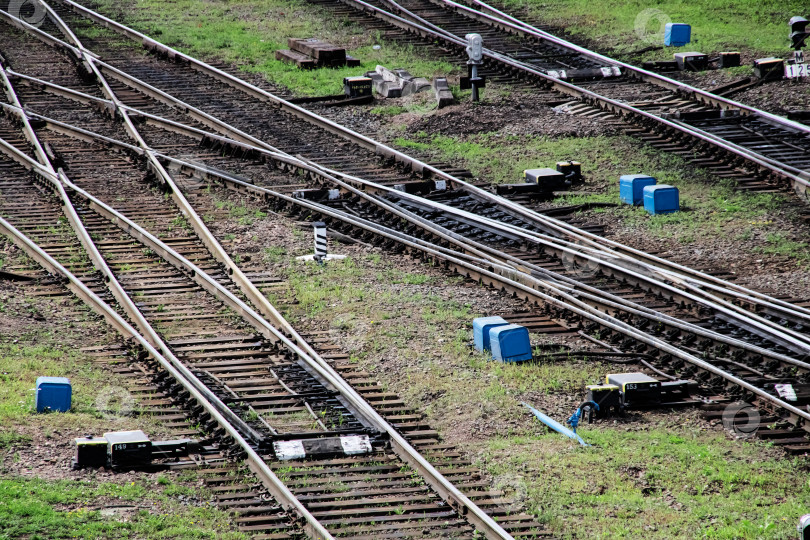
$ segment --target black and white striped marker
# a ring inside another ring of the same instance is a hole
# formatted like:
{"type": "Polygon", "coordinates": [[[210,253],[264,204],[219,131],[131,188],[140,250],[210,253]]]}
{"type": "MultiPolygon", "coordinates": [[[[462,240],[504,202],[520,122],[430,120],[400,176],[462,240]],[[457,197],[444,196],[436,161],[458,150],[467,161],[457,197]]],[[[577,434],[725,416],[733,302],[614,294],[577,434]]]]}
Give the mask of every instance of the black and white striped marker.
{"type": "Polygon", "coordinates": [[[305,256],[297,257],[298,260],[307,261],[315,261],[322,264],[330,260],[338,260],[346,257],[343,255],[328,254],[327,245],[327,233],[326,224],[323,222],[313,222],[314,236],[314,254],[305,256]]]}
{"type": "Polygon", "coordinates": [[[327,258],[327,239],[326,224],[323,222],[313,222],[314,232],[314,249],[315,247],[314,258],[316,261],[321,262],[327,258]]]}
{"type": "Polygon", "coordinates": [[[367,454],[372,452],[371,441],[367,435],[350,435],[346,436],[306,439],[273,441],[273,447],[276,458],[283,461],[288,460],[340,455],[346,456],[367,454]]]}

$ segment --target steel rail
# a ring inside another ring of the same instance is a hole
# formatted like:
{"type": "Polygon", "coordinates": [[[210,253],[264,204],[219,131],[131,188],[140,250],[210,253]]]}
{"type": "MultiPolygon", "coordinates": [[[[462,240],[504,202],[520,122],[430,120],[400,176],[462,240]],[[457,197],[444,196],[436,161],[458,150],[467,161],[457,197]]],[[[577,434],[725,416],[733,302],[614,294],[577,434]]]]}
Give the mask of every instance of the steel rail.
{"type": "MultiPolygon", "coordinates": [[[[465,219],[479,226],[485,226],[490,230],[500,231],[506,234],[511,234],[528,241],[533,241],[543,246],[558,250],[596,263],[613,271],[628,275],[640,282],[647,282],[652,286],[668,291],[672,296],[677,296],[716,311],[736,320],[741,324],[751,325],[768,335],[767,337],[790,348],[799,348],[793,352],[810,354],[810,342],[806,336],[789,329],[784,329],[773,323],[730,302],[717,298],[703,299],[690,292],[678,289],[661,280],[654,280],[651,276],[585,252],[575,244],[532,232],[524,229],[434,201],[420,197],[356,177],[352,177],[310,162],[316,167],[333,177],[349,178],[354,182],[365,188],[390,195],[449,214],[465,219]]],[[[693,292],[703,292],[692,288],[693,292]]]]}
{"type": "MultiPolygon", "coordinates": [[[[552,273],[494,249],[467,239],[459,234],[449,231],[394,205],[389,204],[329,175],[330,171],[320,167],[311,162],[303,162],[288,156],[271,156],[267,152],[268,157],[281,158],[289,165],[305,168],[307,173],[320,173],[322,178],[399,216],[452,243],[476,256],[500,263],[505,259],[515,268],[529,274],[533,272],[541,273],[554,281],[566,281],[571,291],[575,288],[586,289],[584,295],[594,301],[599,301],[612,308],[623,307],[634,315],[652,317],[655,322],[666,322],[674,327],[757,354],[761,354],[804,369],[810,369],[810,364],[745,343],[689,323],[684,323],[672,317],[594,288],[582,285],[569,278],[552,273]]],[[[125,150],[140,151],[137,147],[38,115],[31,115],[67,135],[84,139],[101,140],[106,144],[118,146],[125,150]]],[[[451,211],[468,218],[479,218],[466,212],[417,197],[409,196],[413,202],[445,211],[451,211]]],[[[614,270],[628,274],[640,281],[650,281],[649,276],[632,272],[625,268],[610,264],[614,270]]],[[[550,248],[561,249],[574,256],[585,257],[582,253],[565,246],[547,244],[550,248]]],[[[491,224],[493,229],[501,229],[502,234],[506,226],[494,220],[491,224]]],[[[522,235],[527,240],[531,240],[523,229],[515,229],[512,233],[522,235]]],[[[599,258],[589,257],[605,266],[606,262],[599,258]]],[[[393,190],[386,190],[401,197],[404,193],[393,190]]],[[[784,341],[778,337],[769,335],[770,340],[784,341]]],[[[172,159],[164,154],[156,153],[162,159],[172,159]]],[[[682,291],[675,289],[673,293],[683,295],[682,291]]],[[[379,186],[369,185],[373,190],[379,186]]],[[[650,282],[658,287],[662,284],[650,282]]],[[[709,305],[712,309],[718,306],[709,305]]]]}
{"type": "MultiPolygon", "coordinates": [[[[699,140],[732,153],[782,176],[790,181],[795,192],[802,198],[809,198],[810,175],[803,171],[798,175],[785,168],[793,169],[783,164],[776,165],[766,158],[739,145],[717,138],[698,128],[669,120],[620,101],[606,97],[592,91],[558,79],[523,62],[515,60],[501,53],[485,48],[482,55],[488,59],[508,66],[544,80],[560,92],[582,99],[588,99],[597,104],[604,110],[634,115],[686,134],[699,140]]],[[[409,32],[415,32],[424,36],[425,31],[459,49],[467,47],[465,41],[448,33],[437,32],[426,27],[388,12],[361,0],[341,0],[342,2],[361,6],[364,10],[372,12],[382,19],[409,32]]],[[[401,11],[408,11],[392,0],[386,0],[389,4],[398,6],[401,11]]]]}
{"type": "MultiPolygon", "coordinates": [[[[719,310],[725,313],[735,319],[739,319],[739,317],[732,313],[728,313],[728,310],[723,308],[739,309],[748,320],[752,320],[755,326],[758,322],[763,322],[770,323],[770,322],[754,316],[732,304],[727,303],[724,305],[719,306],[719,310]]],[[[578,256],[592,260],[604,266],[607,263],[599,257],[595,257],[585,254],[580,251],[574,251],[564,246],[550,246],[562,250],[574,256],[578,256]]],[[[614,297],[610,297],[611,301],[620,303],[637,310],[640,309],[645,311],[650,315],[659,318],[663,316],[634,303],[627,302],[620,298],[614,297]]],[[[771,331],[775,331],[780,335],[774,336],[766,336],[789,347],[792,347],[791,343],[796,346],[795,339],[791,342],[785,343],[785,338],[780,327],[770,324],[771,331]]],[[[468,219],[476,219],[480,220],[481,218],[459,210],[434,203],[430,201],[427,203],[444,211],[448,211],[453,213],[465,215],[468,219]]],[[[386,188],[382,188],[390,193],[394,193],[398,196],[402,196],[424,204],[425,200],[417,197],[409,196],[406,194],[386,188]]],[[[637,280],[650,281],[649,276],[639,274],[630,272],[637,280]]],[[[538,267],[531,265],[527,265],[521,261],[513,258],[512,262],[521,264],[524,266],[530,266],[535,271],[543,271],[538,267]]],[[[375,184],[370,184],[360,179],[352,177],[358,182],[363,183],[367,186],[375,189],[379,187],[375,184]]],[[[503,229],[508,227],[498,222],[490,222],[494,228],[499,228],[503,229]]],[[[510,226],[516,233],[525,235],[526,231],[516,228],[510,226]]],[[[628,269],[616,267],[615,265],[611,265],[613,269],[622,272],[628,272],[628,269]]],[[[706,305],[705,301],[689,296],[689,299],[706,305]]],[[[722,341],[728,339],[721,335],[716,334],[714,338],[722,341]]],[[[682,291],[670,288],[673,294],[683,295],[682,291]]],[[[333,171],[321,168],[328,174],[340,174],[333,171]]],[[[792,332],[794,338],[802,339],[805,337],[792,332]]],[[[44,117],[39,118],[49,123],[56,122],[44,117]]],[[[708,307],[718,310],[718,305],[709,304],[708,307]]],[[[552,279],[560,280],[563,276],[552,276],[552,279]]],[[[589,292],[599,294],[599,291],[591,289],[589,292]]],[[[301,165],[298,163],[288,161],[288,164],[297,165],[301,165]]],[[[548,241],[555,241],[555,239],[549,238],[544,239],[548,241]]],[[[201,135],[198,130],[194,130],[195,134],[201,135]]],[[[256,150],[262,153],[269,154],[269,152],[263,152],[259,149],[256,150]]],[[[728,343],[736,347],[738,343],[728,343]]],[[[480,256],[482,252],[476,251],[475,253],[480,256]]],[[[100,136],[93,134],[90,135],[97,138],[100,136]]],[[[544,236],[536,235],[542,240],[544,236]]],[[[742,325],[748,324],[744,319],[742,325]]],[[[807,347],[806,344],[798,344],[801,346],[807,347]]],[[[800,349],[799,352],[804,352],[806,349],[800,349]]],[[[335,181],[335,178],[329,178],[329,180],[335,181]]],[[[366,196],[361,193],[356,193],[361,196],[366,196]]],[[[659,286],[659,283],[653,283],[653,285],[659,286]]],[[[757,350],[760,352],[767,352],[760,349],[757,350]]],[[[309,162],[316,168],[316,164],[309,162]]],[[[88,96],[89,100],[93,98],[88,96]]],[[[280,156],[271,156],[275,158],[280,156]]],[[[541,242],[547,245],[547,242],[541,242]]],[[[413,218],[412,215],[408,220],[413,218]]],[[[186,128],[191,130],[194,128],[186,128]]],[[[664,287],[668,287],[665,283],[664,287]]],[[[739,320],[736,324],[740,324],[739,320]]],[[[569,280],[569,285],[572,283],[569,280]]],[[[174,126],[178,128],[181,126],[174,126]]]]}
{"type": "MultiPolygon", "coordinates": [[[[688,278],[660,268],[650,267],[648,263],[643,269],[652,274],[657,274],[663,279],[668,279],[680,284],[694,293],[706,296],[710,302],[719,301],[728,309],[736,310],[746,316],[756,316],[751,311],[727,301],[722,297],[731,297],[736,300],[742,300],[770,310],[780,312],[780,316],[795,319],[799,312],[803,312],[807,315],[803,320],[809,320],[810,310],[789,304],[785,306],[779,305],[777,299],[761,295],[765,300],[719,287],[711,283],[698,284],[688,278]],[[719,293],[719,297],[706,291],[703,286],[719,293]]],[[[227,145],[234,146],[257,152],[274,159],[280,157],[279,153],[253,146],[253,138],[245,134],[239,137],[249,142],[232,140],[153,115],[125,105],[120,105],[130,113],[145,117],[149,123],[196,138],[208,137],[222,142],[227,145]]],[[[88,95],[41,80],[8,70],[9,74],[41,87],[51,89],[55,94],[87,104],[95,102],[102,111],[113,104],[108,100],[88,95]]],[[[357,182],[366,182],[362,179],[323,167],[319,167],[333,176],[345,178],[357,182]]],[[[564,242],[529,230],[527,233],[548,242],[564,242]]],[[[231,131],[228,125],[211,117],[220,132],[227,133],[231,131]]],[[[758,323],[767,325],[779,332],[786,330],[764,319],[757,317],[758,323]]],[[[184,103],[167,95],[164,100],[181,107],[187,106],[184,103]]],[[[575,241],[565,243],[582,251],[583,247],[578,245],[575,241]]],[[[600,252],[616,257],[618,253],[604,249],[600,252]]],[[[632,259],[623,263],[638,264],[637,260],[632,259]]],[[[511,225],[506,225],[513,230],[523,230],[511,225]]],[[[801,336],[787,329],[795,337],[801,336]]],[[[317,167],[316,162],[307,161],[317,167]]],[[[588,256],[592,261],[594,256],[588,256]]],[[[288,162],[288,165],[296,165],[288,162]]]]}
{"type": "MultiPolygon", "coordinates": [[[[749,352],[774,358],[785,364],[789,364],[806,370],[810,368],[808,363],[746,343],[677,319],[615,296],[609,293],[591,288],[589,292],[579,294],[612,308],[622,309],[629,313],[659,322],[667,321],[672,326],[749,352]]],[[[367,192],[338,183],[341,187],[391,213],[425,230],[453,243],[469,253],[498,264],[505,264],[504,259],[508,260],[511,269],[534,276],[526,268],[532,268],[542,273],[547,273],[545,270],[471,240],[437,225],[406,210],[371,196],[367,192]]],[[[806,336],[794,333],[799,340],[777,331],[775,336],[772,329],[766,338],[782,344],[800,354],[810,352],[810,345],[806,341],[806,336]]],[[[738,321],[737,325],[756,324],[756,319],[742,318],[721,306],[705,303],[709,308],[722,312],[738,321]]],[[[633,272],[600,259],[592,259],[604,265],[643,281],[650,281],[647,276],[633,272]]],[[[694,301],[699,301],[682,291],[674,290],[666,284],[651,282],[654,286],[670,290],[694,301]]],[[[441,209],[442,205],[427,205],[422,198],[415,198],[426,206],[441,209]]],[[[564,247],[555,246],[577,256],[582,254],[564,247]]],[[[546,287],[559,288],[554,284],[543,280],[542,285],[546,287]]],[[[502,224],[493,221],[493,229],[502,224]]],[[[402,195],[401,191],[395,194],[402,195]]]]}
{"type": "Polygon", "coordinates": [[[199,388],[204,386],[194,374],[181,365],[177,366],[169,360],[112,308],[63,266],[7,221],[0,216],[0,231],[14,242],[18,247],[50,273],[66,281],[68,289],[95,312],[102,316],[108,323],[126,339],[131,339],[161,365],[163,369],[173,377],[206,412],[236,443],[245,452],[247,464],[267,489],[287,510],[296,514],[306,521],[302,527],[313,539],[333,540],[333,536],[326,531],[275,474],[261,457],[244,438],[241,434],[199,388]]]}
{"type": "MultiPolygon", "coordinates": [[[[648,260],[682,274],[690,275],[697,279],[723,284],[734,290],[740,290],[749,296],[771,301],[785,309],[794,311],[801,308],[775,299],[770,299],[765,295],[729,283],[714,277],[636,250],[620,244],[577,229],[565,223],[537,213],[509,201],[493,195],[417,160],[409,158],[403,161],[404,154],[343,127],[340,135],[366,147],[374,147],[379,154],[392,155],[399,161],[410,164],[412,170],[426,172],[441,177],[483,199],[507,208],[513,212],[543,227],[549,227],[561,234],[577,236],[579,241],[604,248],[601,244],[605,243],[614,248],[648,260]]],[[[282,108],[289,107],[299,116],[304,115],[305,119],[317,125],[326,123],[330,131],[335,132],[337,125],[241,80],[157,42],[140,33],[79,5],[71,0],[58,0],[82,14],[144,44],[153,44],[172,58],[183,60],[197,69],[214,77],[248,94],[266,101],[271,100],[282,108]]],[[[259,146],[269,147],[263,143],[259,146]]],[[[806,310],[809,316],[810,310],[806,310]]]]}
{"type": "Polygon", "coordinates": [[[109,219],[114,217],[119,225],[136,238],[140,239],[158,253],[164,252],[172,259],[193,272],[193,277],[197,282],[204,281],[211,288],[216,289],[215,297],[224,301],[233,309],[236,305],[239,313],[259,331],[268,330],[294,352],[333,387],[348,401],[348,408],[360,419],[366,418],[366,422],[389,435],[395,453],[416,469],[425,480],[457,511],[467,518],[489,538],[511,539],[512,537],[507,533],[473,502],[456,488],[414,449],[410,443],[389,423],[327,363],[321,358],[311,358],[292,341],[268,323],[244,303],[197,267],[139,226],[77,186],[69,185],[73,190],[90,201],[91,207],[109,219]]]}
{"type": "Polygon", "coordinates": [[[448,249],[430,245],[417,239],[408,239],[406,235],[331,208],[309,201],[293,198],[195,164],[172,158],[177,164],[194,171],[204,178],[213,179],[241,190],[250,191],[265,199],[269,197],[286,203],[308,209],[314,213],[337,220],[398,242],[430,256],[439,258],[447,265],[455,266],[457,272],[468,277],[476,276],[497,287],[506,287],[528,300],[557,307],[594,322],[694,365],[745,389],[793,415],[803,425],[810,418],[810,414],[715,366],[654,337],[642,332],[606,313],[602,313],[571,295],[563,292],[557,293],[562,299],[550,294],[544,293],[522,282],[530,277],[510,267],[500,265],[486,260],[480,261],[482,267],[471,263],[470,255],[455,253],[448,249]],[[495,271],[498,265],[505,274],[511,273],[511,278],[495,271]]]}
{"type": "MultiPolygon", "coordinates": [[[[244,274],[213,235],[179,189],[170,174],[162,166],[133,123],[126,109],[121,108],[122,104],[96,65],[97,60],[92,56],[87,56],[88,51],[65,23],[45,1],[39,0],[44,7],[48,15],[81,53],[85,55],[86,63],[107,97],[115,106],[119,116],[123,121],[127,131],[143,150],[153,170],[167,187],[173,199],[183,215],[187,218],[196,234],[218,262],[224,265],[231,278],[262,314],[282,326],[283,317],[267,299],[244,274]]],[[[306,344],[309,354],[317,354],[306,344]]],[[[294,333],[300,342],[306,343],[301,337],[294,333]]]]}
{"type": "MultiPolygon", "coordinates": [[[[65,185],[75,193],[85,199],[93,210],[114,223],[135,238],[146,245],[165,260],[192,278],[195,282],[239,314],[266,337],[280,341],[302,359],[321,377],[326,381],[326,386],[335,389],[347,401],[346,405],[356,416],[377,429],[388,434],[395,453],[416,470],[422,477],[443,499],[490,539],[512,539],[510,535],[488,515],[449,481],[432,465],[387,421],[322,358],[309,356],[293,342],[206,273],[140,226],[65,178],[65,185]]],[[[41,172],[33,161],[28,159],[35,172],[41,172]]]]}
{"type": "MultiPolygon", "coordinates": [[[[682,93],[700,94],[716,97],[729,108],[738,106],[750,112],[755,112],[757,116],[766,117],[770,122],[781,124],[786,128],[810,133],[810,127],[784,118],[725,99],[695,88],[664,77],[654,78],[655,83],[659,86],[663,86],[670,90],[676,89],[682,93]],[[660,84],[664,81],[674,83],[676,87],[660,84]]],[[[485,22],[521,33],[532,35],[533,37],[547,40],[564,46],[574,45],[560,40],[551,40],[546,37],[551,35],[544,32],[540,35],[538,30],[523,23],[523,27],[519,28],[509,22],[487,15],[450,0],[438,0],[444,4],[451,6],[468,14],[474,14],[479,21],[482,17],[485,22]]],[[[748,152],[753,160],[769,163],[780,170],[774,172],[787,172],[803,180],[810,180],[810,172],[786,164],[738,145],[733,145],[739,150],[748,152]]],[[[397,11],[405,14],[419,23],[441,34],[452,41],[459,40],[458,36],[447,31],[398,4],[395,0],[380,0],[397,11]]],[[[654,76],[655,74],[591,52],[576,46],[577,51],[598,60],[621,66],[637,74],[643,73],[654,76]]],[[[686,123],[673,119],[672,122],[680,126],[682,131],[693,130],[714,141],[721,146],[729,142],[714,134],[706,132],[686,123]]],[[[486,49],[494,55],[511,59],[511,57],[486,49]]],[[[546,73],[550,77],[557,79],[554,75],[546,73]]],[[[799,194],[806,194],[806,182],[804,192],[799,194]]],[[[345,1],[358,1],[356,0],[341,0],[345,1]]],[[[663,117],[653,115],[657,118],[663,117]]]]}
{"type": "MultiPolygon", "coordinates": [[[[106,286],[128,317],[135,322],[153,352],[155,347],[160,349],[162,365],[170,365],[177,381],[194,388],[194,395],[201,398],[197,401],[207,409],[215,409],[217,415],[212,418],[223,420],[223,426],[250,458],[249,465],[257,474],[269,491],[275,495],[280,502],[297,513],[305,522],[305,528],[317,539],[330,540],[334,539],[305,507],[301,504],[263,461],[237,430],[235,426],[240,426],[243,431],[251,432],[251,428],[234,413],[189,370],[182,363],[173,353],[142,314],[113,273],[84,226],[65,189],[66,186],[76,191],[75,187],[61,171],[56,172],[22,108],[19,100],[5,72],[4,65],[0,62],[0,74],[3,80],[6,94],[15,106],[20,107],[19,114],[25,136],[34,147],[38,162],[28,159],[32,170],[47,181],[59,195],[64,213],[94,266],[102,274],[106,286]]],[[[124,330],[120,323],[116,329],[124,330]]],[[[1,141],[5,147],[7,141],[1,141]]]]}
{"type": "MultiPolygon", "coordinates": [[[[503,19],[493,18],[500,23],[505,23],[519,32],[530,35],[569,49],[597,60],[617,65],[638,75],[641,79],[666,88],[680,91],[700,97],[702,101],[728,109],[733,108],[745,111],[746,113],[762,117],[790,129],[810,134],[810,126],[789,119],[701,89],[680,81],[635,66],[582,47],[562,38],[549,33],[516,18],[492,6],[481,0],[468,0],[472,3],[494,12],[503,19]]],[[[444,4],[489,18],[489,16],[452,0],[437,0],[444,4]]]]}
{"type": "MultiPolygon", "coordinates": [[[[661,322],[672,321],[671,325],[679,329],[724,342],[728,345],[773,358],[781,362],[805,369],[810,368],[810,364],[751,345],[743,341],[732,339],[717,333],[700,328],[657,313],[639,306],[631,309],[624,308],[615,301],[605,303],[603,298],[599,297],[597,300],[608,307],[618,308],[637,316],[649,318],[652,316],[654,321],[661,322]]],[[[264,189],[237,178],[220,173],[215,173],[228,182],[232,182],[243,188],[247,186],[260,190],[264,189]]],[[[483,259],[478,260],[503,268],[512,276],[517,271],[525,272],[510,266],[505,266],[498,261],[494,261],[485,255],[483,259]]],[[[556,291],[564,290],[552,283],[542,280],[537,280],[535,276],[530,276],[533,286],[539,285],[544,288],[550,288],[556,291]]],[[[186,167],[199,170],[197,165],[173,158],[164,156],[186,167]]],[[[459,242],[459,248],[468,250],[473,256],[477,253],[465,245],[459,242]]],[[[487,248],[469,241],[468,243],[479,249],[486,250],[487,248]]],[[[276,193],[266,189],[263,193],[276,193]]],[[[426,232],[436,233],[435,229],[426,232]]],[[[579,296],[589,297],[580,293],[579,296]]],[[[417,221],[411,221],[418,225],[417,221]]],[[[493,266],[489,266],[491,271],[493,266]]]]}
{"type": "MultiPolygon", "coordinates": [[[[400,10],[407,13],[412,17],[420,20],[446,35],[456,38],[455,42],[459,45],[463,45],[465,43],[460,41],[457,37],[432,24],[398,4],[393,0],[381,0],[388,4],[395,6],[400,10]]],[[[806,171],[788,166],[756,153],[755,160],[762,160],[771,162],[774,166],[783,167],[787,167],[789,171],[804,178],[810,178],[806,171]]],[[[671,121],[674,123],[679,125],[684,130],[691,130],[700,131],[701,135],[714,140],[720,146],[729,144],[728,142],[713,134],[702,131],[677,121],[671,121]]],[[[662,260],[626,247],[614,242],[611,242],[614,247],[619,247],[634,252],[635,255],[641,255],[654,260],[659,264],[663,262],[669,266],[673,266],[682,272],[689,269],[673,263],[669,263],[662,260]]],[[[747,295],[752,296],[759,296],[765,298],[758,293],[736,286],[737,289],[744,290],[747,295]]],[[[355,2],[371,8],[375,10],[379,9],[359,0],[340,0],[342,1],[355,2]]],[[[790,310],[802,309],[802,308],[785,303],[781,303],[783,308],[790,310]]],[[[584,233],[584,231],[579,231],[570,226],[562,224],[575,234],[584,233]]],[[[651,118],[661,118],[639,110],[637,111],[651,118]]],[[[588,232],[588,236],[592,239],[600,240],[594,236],[588,232]]],[[[734,146],[743,151],[747,151],[747,149],[734,145],[734,146]]],[[[550,218],[546,217],[543,221],[549,224],[550,218]]],[[[702,274],[692,270],[688,273],[697,274],[702,274]]],[[[810,127],[806,126],[801,126],[807,130],[810,131],[810,127]]],[[[790,121],[786,121],[792,126],[794,123],[790,121]]],[[[805,310],[809,316],[810,314],[810,310],[805,310]]],[[[618,101],[613,103],[621,105],[618,101]]],[[[450,0],[442,0],[441,1],[447,2],[450,0]]],[[[805,186],[809,184],[804,181],[805,186]]],[[[608,98],[600,98],[606,100],[608,98]]],[[[493,53],[497,55],[498,53],[493,53]]],[[[710,276],[702,276],[706,277],[710,276]]]]}

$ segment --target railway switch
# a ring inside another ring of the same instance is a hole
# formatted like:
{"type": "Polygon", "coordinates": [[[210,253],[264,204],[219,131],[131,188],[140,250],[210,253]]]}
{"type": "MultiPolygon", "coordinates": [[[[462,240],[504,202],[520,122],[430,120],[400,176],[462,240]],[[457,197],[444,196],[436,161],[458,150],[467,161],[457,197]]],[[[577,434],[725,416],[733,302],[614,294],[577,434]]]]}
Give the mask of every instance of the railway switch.
{"type": "Polygon", "coordinates": [[[651,186],[656,185],[657,181],[654,177],[642,174],[635,174],[631,175],[622,175],[619,180],[620,188],[620,201],[625,204],[636,205],[641,205],[643,202],[643,189],[647,186],[651,186]]]}
{"type": "Polygon", "coordinates": [[[666,46],[681,47],[691,42],[691,27],[689,24],[679,23],[665,23],[664,44],[666,46]]]}
{"type": "Polygon", "coordinates": [[[643,204],[646,211],[653,215],[678,212],[680,208],[679,203],[679,192],[677,188],[669,185],[662,184],[660,185],[652,185],[643,187],[643,204]]]}
{"type": "Polygon", "coordinates": [[[493,316],[489,317],[481,317],[473,319],[473,329],[474,345],[477,350],[482,351],[490,351],[490,338],[489,333],[491,329],[500,326],[505,326],[509,324],[506,320],[499,316],[493,316]]]}
{"type": "Polygon", "coordinates": [[[491,350],[493,359],[505,362],[518,362],[531,360],[533,358],[528,330],[523,326],[512,324],[502,326],[497,326],[489,330],[489,337],[491,350]]]}
{"type": "Polygon", "coordinates": [[[67,412],[71,409],[72,389],[69,379],[62,377],[51,377],[43,376],[36,379],[36,387],[35,408],[37,412],[67,412]]]}

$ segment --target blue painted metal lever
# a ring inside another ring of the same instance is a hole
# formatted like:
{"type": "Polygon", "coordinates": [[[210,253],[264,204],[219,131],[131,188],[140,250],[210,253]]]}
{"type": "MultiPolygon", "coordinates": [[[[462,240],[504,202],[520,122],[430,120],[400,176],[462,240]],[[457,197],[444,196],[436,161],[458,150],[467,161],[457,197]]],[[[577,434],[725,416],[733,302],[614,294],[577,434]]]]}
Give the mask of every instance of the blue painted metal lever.
{"type": "Polygon", "coordinates": [[[583,446],[591,446],[583,440],[580,436],[560,423],[541,412],[525,402],[521,403],[526,407],[542,422],[552,429],[570,438],[578,441],[583,446]]]}

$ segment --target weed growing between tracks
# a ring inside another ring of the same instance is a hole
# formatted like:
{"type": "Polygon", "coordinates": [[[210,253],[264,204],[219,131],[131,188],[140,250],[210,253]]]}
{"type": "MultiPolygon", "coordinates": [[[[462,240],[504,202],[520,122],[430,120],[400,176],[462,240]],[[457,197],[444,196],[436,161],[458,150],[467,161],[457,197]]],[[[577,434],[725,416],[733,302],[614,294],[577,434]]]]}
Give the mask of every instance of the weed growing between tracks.
{"type": "MultiPolygon", "coordinates": [[[[310,251],[310,239],[287,221],[275,216],[263,248],[265,265],[287,279],[283,287],[273,288],[273,299],[302,332],[326,330],[359,367],[427,415],[427,423],[439,430],[445,440],[460,446],[476,464],[491,474],[493,484],[517,495],[525,508],[547,523],[556,536],[578,538],[688,538],[793,537],[796,519],[810,503],[810,488],[805,480],[806,462],[786,459],[780,451],[763,444],[729,440],[719,427],[709,426],[694,410],[630,414],[624,418],[583,426],[580,433],[595,447],[584,449],[556,434],[550,434],[519,405],[524,399],[561,421],[575,409],[586,385],[619,368],[599,362],[577,361],[544,362],[533,365],[503,365],[469,349],[471,319],[478,315],[519,309],[520,303],[408,260],[358,246],[333,246],[333,250],[351,257],[322,266],[297,262],[292,257],[310,251]]],[[[584,343],[533,334],[533,341],[546,343],[545,350],[583,347],[584,343]]],[[[249,227],[239,226],[236,237],[245,240],[263,232],[261,219],[249,227]]]]}
{"type": "MultiPolygon", "coordinates": [[[[323,266],[295,261],[294,256],[311,252],[311,238],[286,217],[274,216],[245,225],[236,218],[216,223],[215,234],[231,237],[225,246],[232,253],[237,249],[285,281],[266,288],[268,296],[303,335],[314,331],[338,344],[356,366],[426,416],[426,423],[467,454],[473,464],[490,473],[492,485],[518,497],[518,504],[545,521],[556,537],[587,538],[689,538],[794,537],[796,520],[810,503],[810,486],[806,482],[806,461],[786,459],[780,451],[761,443],[728,440],[721,427],[702,420],[696,410],[634,413],[621,418],[583,426],[580,433],[595,447],[584,449],[556,434],[550,434],[519,403],[527,401],[560,421],[570,415],[583,398],[583,385],[600,381],[605,374],[624,370],[614,365],[581,359],[507,366],[490,360],[470,348],[472,319],[481,314],[512,313],[526,307],[520,302],[407,258],[358,245],[340,245],[331,240],[330,251],[350,256],[323,266]]],[[[547,335],[532,335],[533,342],[547,351],[588,349],[586,342],[547,335]]],[[[239,195],[224,191],[221,195],[245,205],[249,214],[259,208],[239,195]]],[[[281,469],[277,473],[290,479],[296,471],[281,469]]]]}

